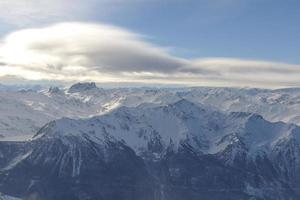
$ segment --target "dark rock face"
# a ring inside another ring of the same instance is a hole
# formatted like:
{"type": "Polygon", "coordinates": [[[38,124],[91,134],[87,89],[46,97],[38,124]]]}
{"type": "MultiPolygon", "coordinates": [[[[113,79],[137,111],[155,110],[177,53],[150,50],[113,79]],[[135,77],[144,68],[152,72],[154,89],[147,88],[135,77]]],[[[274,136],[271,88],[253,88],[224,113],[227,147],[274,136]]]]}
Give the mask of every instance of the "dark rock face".
{"type": "Polygon", "coordinates": [[[95,89],[97,88],[96,84],[93,82],[89,82],[91,83],[78,83],[71,86],[68,91],[71,93],[86,91],[90,90],[95,89]]]}
{"type": "Polygon", "coordinates": [[[159,172],[159,176],[160,178],[159,183],[161,186],[161,199],[176,200],[189,199],[193,200],[202,199],[208,200],[215,199],[248,199],[249,197],[243,190],[243,180],[242,182],[243,173],[236,171],[232,168],[224,166],[224,165],[212,156],[198,155],[186,147],[182,147],[180,151],[176,153],[172,152],[168,153],[166,156],[156,168],[159,172]]]}
{"type": "MultiPolygon", "coordinates": [[[[1,184],[0,189],[6,193],[21,197],[37,196],[41,199],[100,199],[111,200],[118,199],[139,200],[141,199],[150,200],[154,198],[154,182],[152,178],[148,173],[142,159],[135,155],[132,150],[121,143],[115,143],[108,141],[103,146],[88,140],[80,140],[77,138],[65,138],[65,142],[58,139],[43,141],[36,141],[32,143],[28,143],[24,148],[28,149],[26,153],[27,157],[18,155],[9,155],[12,157],[19,157],[20,160],[17,166],[2,171],[0,176],[1,184]],[[63,143],[68,141],[68,144],[63,143]]],[[[15,145],[11,143],[12,147],[2,147],[1,149],[13,148],[18,149],[15,145]]],[[[1,147],[7,145],[2,143],[1,147]]]]}
{"type": "Polygon", "coordinates": [[[57,87],[50,87],[48,91],[48,93],[53,94],[58,94],[63,92],[57,87]]]}
{"type": "Polygon", "coordinates": [[[266,158],[259,158],[250,162],[245,160],[242,153],[232,165],[225,165],[220,155],[205,155],[197,153],[190,147],[183,143],[177,152],[171,150],[167,152],[158,160],[154,160],[137,156],[133,150],[121,142],[106,140],[101,144],[93,142],[87,138],[72,137],[46,139],[42,138],[31,142],[23,143],[0,143],[0,151],[3,158],[0,163],[1,167],[6,166],[10,159],[15,161],[16,165],[4,168],[0,174],[0,189],[3,193],[18,197],[27,198],[66,200],[85,200],[89,199],[110,200],[118,199],[123,200],[196,200],[200,199],[207,200],[215,200],[222,199],[226,200],[269,199],[300,199],[285,180],[280,177],[271,161],[266,158]],[[250,195],[245,189],[245,184],[249,184],[254,188],[261,188],[261,195],[256,194],[250,195]]]}

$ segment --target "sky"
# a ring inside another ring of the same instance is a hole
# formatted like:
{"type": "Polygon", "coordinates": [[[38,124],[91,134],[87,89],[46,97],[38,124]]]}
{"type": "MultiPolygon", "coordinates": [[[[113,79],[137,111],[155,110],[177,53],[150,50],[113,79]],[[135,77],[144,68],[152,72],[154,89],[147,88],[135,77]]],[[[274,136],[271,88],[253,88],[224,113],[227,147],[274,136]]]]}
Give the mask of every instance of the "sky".
{"type": "Polygon", "coordinates": [[[38,82],[57,83],[85,81],[94,81],[100,84],[128,85],[205,86],[253,87],[271,88],[290,87],[300,87],[300,36],[300,1],[294,0],[114,0],[0,0],[0,83],[38,82]]]}

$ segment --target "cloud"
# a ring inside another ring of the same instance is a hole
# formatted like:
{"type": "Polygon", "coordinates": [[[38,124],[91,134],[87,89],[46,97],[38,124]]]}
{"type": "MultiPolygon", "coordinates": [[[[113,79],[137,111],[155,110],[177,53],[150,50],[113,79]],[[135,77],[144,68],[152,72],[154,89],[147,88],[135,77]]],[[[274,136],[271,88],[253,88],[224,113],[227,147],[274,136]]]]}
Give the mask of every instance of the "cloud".
{"type": "Polygon", "coordinates": [[[79,71],[84,72],[87,70],[110,73],[127,72],[131,72],[135,71],[142,72],[171,72],[183,66],[187,61],[186,60],[170,56],[165,50],[143,41],[141,36],[119,28],[107,25],[92,24],[84,23],[61,23],[56,25],[44,28],[34,29],[27,29],[15,32],[6,37],[0,51],[0,58],[3,63],[8,63],[12,66],[21,66],[29,70],[51,73],[77,72],[79,71]]]}
{"type": "Polygon", "coordinates": [[[14,32],[3,38],[0,44],[0,76],[14,75],[33,80],[79,81],[85,80],[108,83],[165,84],[227,86],[275,87],[300,86],[300,65],[262,61],[227,58],[210,58],[188,59],[172,56],[166,48],[147,42],[144,36],[132,32],[115,26],[101,24],[70,22],[56,24],[42,28],[26,29],[14,32]]]}

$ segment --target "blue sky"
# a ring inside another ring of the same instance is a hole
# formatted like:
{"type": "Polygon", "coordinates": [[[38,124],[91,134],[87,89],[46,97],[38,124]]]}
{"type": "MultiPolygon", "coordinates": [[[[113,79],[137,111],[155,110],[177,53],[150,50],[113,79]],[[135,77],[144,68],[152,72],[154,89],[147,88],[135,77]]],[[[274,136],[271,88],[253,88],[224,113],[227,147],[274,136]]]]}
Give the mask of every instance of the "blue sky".
{"type": "Polygon", "coordinates": [[[133,8],[115,15],[97,19],[110,23],[116,24],[147,35],[152,36],[155,42],[164,46],[173,46],[177,48],[173,53],[187,57],[237,57],[299,63],[300,59],[298,55],[300,51],[300,39],[299,35],[300,29],[300,2],[296,0],[207,0],[181,0],[175,1],[158,1],[137,5],[133,8]]]}
{"type": "MultiPolygon", "coordinates": [[[[121,39],[132,41],[140,41],[145,51],[144,45],[157,48],[157,52],[150,56],[161,54],[172,60],[176,60],[176,64],[172,61],[176,68],[188,78],[189,73],[193,79],[203,80],[204,85],[240,85],[245,75],[248,80],[242,86],[280,87],[289,86],[300,86],[295,75],[300,76],[300,58],[298,54],[300,50],[300,39],[299,35],[300,29],[300,2],[296,0],[151,0],[88,0],[84,1],[76,0],[54,0],[50,2],[34,0],[23,1],[19,0],[3,0],[0,4],[0,10],[4,11],[0,18],[0,36],[4,44],[8,43],[5,39],[13,33],[31,28],[38,29],[50,27],[60,23],[77,23],[75,29],[87,24],[101,25],[97,30],[101,33],[99,29],[106,30],[110,27],[120,28],[123,32],[127,32],[135,36],[122,36],[121,39]],[[250,70],[256,69],[262,78],[276,74],[276,78],[267,82],[253,80],[253,74],[244,75],[250,70]],[[193,74],[197,62],[197,71],[214,71],[214,77],[208,72],[204,78],[203,72],[198,78],[196,73],[193,74]],[[184,69],[181,65],[188,66],[189,70],[184,69]],[[235,70],[241,65],[241,70],[235,70]],[[237,71],[244,71],[238,75],[237,71]],[[267,67],[270,73],[265,72],[267,67]],[[217,81],[206,82],[213,79],[217,81]],[[237,76],[231,80],[231,76],[237,76]],[[182,67],[176,67],[177,64],[182,67]]],[[[105,69],[101,74],[111,75],[109,80],[113,81],[112,77],[118,79],[122,78],[128,82],[135,81],[124,78],[119,74],[135,73],[139,75],[139,82],[145,82],[144,73],[153,78],[148,77],[146,82],[151,80],[156,83],[160,83],[162,77],[167,78],[166,74],[153,70],[162,65],[168,66],[165,61],[161,63],[141,62],[137,64],[143,65],[140,70],[133,66],[137,63],[130,62],[130,69],[118,63],[106,62],[107,58],[95,63],[95,59],[83,54],[93,60],[93,64],[105,69]],[[112,75],[103,65],[112,66],[108,69],[118,69],[120,73],[112,75]]],[[[13,66],[28,65],[28,63],[9,63],[7,57],[0,55],[0,61],[6,65],[3,75],[19,75],[15,72],[10,74],[9,71],[17,71],[9,69],[8,65],[13,66]]],[[[59,63],[61,65],[71,67],[88,67],[80,63],[59,63]]],[[[188,83],[194,85],[200,85],[195,81],[177,81],[181,84],[188,83]]],[[[37,72],[39,69],[35,68],[32,77],[38,78],[37,72]]],[[[175,74],[172,83],[176,83],[176,78],[181,75],[175,74]]],[[[120,53],[118,58],[124,60],[124,54],[120,53]]],[[[83,76],[83,79],[95,79],[90,76],[83,76]]],[[[58,41],[57,37],[45,40],[58,41]]],[[[60,45],[66,41],[60,40],[56,45],[60,45]]],[[[48,66],[57,65],[57,63],[47,63],[48,66]]],[[[121,38],[117,37],[110,39],[116,41],[121,38]]],[[[84,38],[86,33],[81,36],[73,36],[84,38]]],[[[25,37],[21,34],[17,34],[20,38],[25,37]]],[[[36,64],[36,59],[31,61],[36,64]]],[[[57,28],[52,30],[61,31],[57,28]]],[[[95,80],[100,82],[105,80],[95,80]]],[[[162,82],[167,83],[164,79],[162,82]]],[[[29,74],[26,78],[30,78],[29,74]]]]}

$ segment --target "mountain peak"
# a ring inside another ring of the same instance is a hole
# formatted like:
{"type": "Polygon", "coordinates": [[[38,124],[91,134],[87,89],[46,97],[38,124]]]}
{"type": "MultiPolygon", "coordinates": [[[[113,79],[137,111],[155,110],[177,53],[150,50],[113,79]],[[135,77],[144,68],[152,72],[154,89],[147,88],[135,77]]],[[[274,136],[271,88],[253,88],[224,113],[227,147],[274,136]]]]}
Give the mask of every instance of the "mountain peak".
{"type": "Polygon", "coordinates": [[[86,82],[82,83],[77,83],[71,86],[68,91],[71,93],[77,92],[86,91],[94,89],[98,88],[97,87],[95,83],[96,82],[86,82]]]}
{"type": "Polygon", "coordinates": [[[52,94],[56,94],[61,92],[62,91],[58,88],[60,87],[50,87],[48,91],[48,93],[52,94]]]}
{"type": "Polygon", "coordinates": [[[181,99],[172,104],[175,105],[173,106],[184,108],[184,107],[188,107],[188,108],[196,106],[193,102],[190,101],[183,98],[184,99],[181,99]]]}

